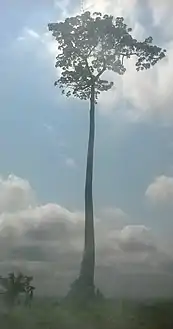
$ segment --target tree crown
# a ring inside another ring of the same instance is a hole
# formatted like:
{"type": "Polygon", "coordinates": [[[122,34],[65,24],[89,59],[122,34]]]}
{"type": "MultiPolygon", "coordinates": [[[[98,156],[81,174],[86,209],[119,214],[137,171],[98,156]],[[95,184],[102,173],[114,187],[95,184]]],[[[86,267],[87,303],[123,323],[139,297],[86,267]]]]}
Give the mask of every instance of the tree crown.
{"type": "Polygon", "coordinates": [[[52,23],[48,24],[49,30],[58,43],[58,53],[56,57],[56,62],[55,67],[61,68],[61,77],[54,83],[62,89],[62,93],[69,97],[72,95],[84,100],[90,98],[91,89],[91,85],[95,84],[95,96],[97,98],[101,91],[106,91],[112,88],[114,82],[101,79],[102,74],[108,70],[112,71],[120,75],[124,74],[126,70],[124,60],[136,55],[136,71],[147,69],[156,64],[161,59],[165,57],[165,50],[153,44],[153,40],[151,36],[142,41],[138,41],[131,35],[132,29],[127,27],[122,16],[115,18],[111,15],[103,15],[99,12],[91,13],[88,11],[80,15],[68,18],[63,22],[52,23]]]}

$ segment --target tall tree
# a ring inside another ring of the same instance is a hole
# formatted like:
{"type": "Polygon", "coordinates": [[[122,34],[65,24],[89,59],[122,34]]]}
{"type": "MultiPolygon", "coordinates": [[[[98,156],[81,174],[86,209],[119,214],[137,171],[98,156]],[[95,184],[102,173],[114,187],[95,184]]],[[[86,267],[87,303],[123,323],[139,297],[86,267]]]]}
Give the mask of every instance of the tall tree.
{"type": "Polygon", "coordinates": [[[89,135],[87,159],[85,189],[85,240],[84,251],[80,274],[77,283],[82,283],[84,289],[94,294],[95,245],[94,236],[93,194],[92,196],[93,168],[94,141],[95,131],[95,107],[98,97],[101,92],[110,90],[113,86],[113,82],[102,78],[102,74],[107,71],[112,71],[122,76],[126,72],[125,61],[135,55],[136,59],[136,71],[147,69],[156,64],[161,59],[165,57],[166,50],[162,50],[159,46],[153,45],[152,37],[148,37],[143,41],[138,41],[131,35],[132,29],[127,27],[122,16],[115,18],[111,15],[103,15],[99,12],[91,13],[88,11],[83,14],[68,18],[61,22],[47,24],[49,29],[58,43],[58,47],[55,67],[61,69],[61,74],[59,78],[55,83],[67,97],[72,96],[76,97],[82,100],[90,100],[90,118],[89,135]]]}

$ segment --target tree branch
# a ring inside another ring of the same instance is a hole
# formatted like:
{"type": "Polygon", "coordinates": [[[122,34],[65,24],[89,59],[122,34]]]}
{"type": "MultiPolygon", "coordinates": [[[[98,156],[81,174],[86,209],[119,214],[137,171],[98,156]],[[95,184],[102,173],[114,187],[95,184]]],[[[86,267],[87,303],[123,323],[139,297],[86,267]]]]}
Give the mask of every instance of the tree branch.
{"type": "Polygon", "coordinates": [[[138,55],[137,52],[132,52],[128,54],[126,53],[119,53],[119,55],[123,56],[123,58],[128,56],[128,55],[132,56],[136,55],[137,56],[138,55]]]}
{"type": "Polygon", "coordinates": [[[86,67],[87,67],[90,77],[93,78],[93,76],[89,67],[89,65],[86,57],[85,59],[86,67]]]}
{"type": "Polygon", "coordinates": [[[88,55],[87,58],[91,55],[92,51],[98,46],[96,45],[94,45],[90,50],[88,55]]]}
{"type": "Polygon", "coordinates": [[[82,88],[83,87],[80,88],[82,91],[90,87],[92,83],[92,80],[90,80],[87,85],[82,88]]]}
{"type": "Polygon", "coordinates": [[[124,59],[125,55],[122,55],[122,64],[124,67],[124,59]]]}
{"type": "Polygon", "coordinates": [[[103,74],[106,69],[106,63],[104,58],[104,64],[102,69],[97,75],[96,77],[95,75],[95,80],[99,80],[97,79],[103,74]]]}

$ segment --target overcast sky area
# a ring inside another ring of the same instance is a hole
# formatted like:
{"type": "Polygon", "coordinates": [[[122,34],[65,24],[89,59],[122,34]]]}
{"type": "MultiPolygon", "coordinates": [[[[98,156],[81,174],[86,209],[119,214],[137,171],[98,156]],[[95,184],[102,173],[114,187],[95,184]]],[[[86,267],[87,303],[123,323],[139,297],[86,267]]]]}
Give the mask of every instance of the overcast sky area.
{"type": "MultiPolygon", "coordinates": [[[[80,13],[80,1],[76,0],[5,0],[0,0],[0,102],[0,150],[1,154],[0,169],[0,275],[12,270],[22,269],[26,272],[33,274],[39,291],[49,293],[64,293],[78,272],[83,248],[83,233],[84,185],[87,141],[88,137],[88,102],[65,98],[53,84],[57,78],[58,72],[54,67],[57,46],[47,29],[47,23],[63,19],[69,15],[80,13]]],[[[127,73],[122,77],[111,74],[116,86],[110,91],[101,95],[97,107],[95,164],[94,171],[94,190],[97,268],[96,273],[97,283],[105,293],[117,295],[142,296],[173,295],[173,99],[172,85],[173,77],[173,17],[173,0],[85,0],[84,9],[123,16],[137,38],[142,39],[152,34],[155,44],[167,49],[167,57],[149,71],[136,73],[133,59],[127,62],[127,73]]]]}

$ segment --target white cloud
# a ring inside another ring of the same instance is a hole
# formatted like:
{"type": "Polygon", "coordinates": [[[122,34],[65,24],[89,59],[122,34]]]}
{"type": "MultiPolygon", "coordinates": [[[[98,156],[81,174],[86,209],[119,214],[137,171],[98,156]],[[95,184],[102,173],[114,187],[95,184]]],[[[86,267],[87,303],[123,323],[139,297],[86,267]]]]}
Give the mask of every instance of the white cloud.
{"type": "Polygon", "coordinates": [[[67,158],[65,161],[66,166],[73,169],[77,167],[77,165],[74,159],[72,158],[67,158]]]}
{"type": "Polygon", "coordinates": [[[140,119],[157,118],[161,118],[165,122],[173,119],[172,105],[173,99],[171,90],[170,86],[173,77],[171,68],[171,64],[173,57],[173,43],[168,46],[168,53],[167,57],[154,68],[149,71],[143,72],[136,72],[133,65],[132,67],[133,62],[129,63],[128,69],[128,73],[123,77],[123,89],[122,98],[125,97],[132,104],[133,108],[134,117],[140,119]]]}
{"type": "Polygon", "coordinates": [[[30,51],[31,50],[37,56],[39,60],[42,59],[47,60],[53,63],[55,62],[55,58],[57,54],[58,50],[57,44],[55,40],[52,37],[50,33],[46,30],[38,33],[35,30],[28,27],[24,27],[23,30],[17,39],[17,42],[20,42],[20,47],[22,47],[22,50],[30,51]]]}
{"type": "MultiPolygon", "coordinates": [[[[100,109],[110,115],[110,113],[125,102],[129,103],[128,109],[127,109],[125,114],[129,119],[134,121],[143,120],[149,120],[155,118],[168,122],[173,119],[173,113],[172,108],[173,98],[171,88],[171,82],[173,78],[172,69],[171,70],[173,55],[173,34],[170,40],[163,46],[168,50],[167,55],[167,59],[163,60],[152,69],[148,71],[138,73],[135,69],[134,60],[129,60],[127,63],[127,73],[122,77],[117,76],[114,74],[109,74],[110,79],[114,81],[115,87],[113,90],[106,93],[102,93],[99,104],[100,109]]],[[[147,26],[142,26],[140,22],[138,21],[137,10],[142,4],[139,0],[129,1],[103,1],[96,1],[93,6],[93,10],[97,10],[110,13],[116,16],[124,16],[127,22],[133,29],[133,33],[137,38],[142,39],[148,36],[147,26]]],[[[153,15],[153,28],[157,21],[157,23],[165,36],[165,41],[167,40],[168,32],[173,30],[170,26],[173,19],[169,18],[172,12],[172,1],[160,1],[150,0],[150,5],[151,15],[153,15]]],[[[88,7],[92,2],[88,0],[88,7]]],[[[145,11],[142,15],[146,15],[145,11]]]]}
{"type": "MultiPolygon", "coordinates": [[[[42,241],[44,246],[50,243],[50,247],[56,245],[58,252],[62,252],[70,250],[74,251],[77,247],[81,253],[82,249],[83,243],[83,228],[84,226],[83,213],[77,211],[73,212],[57,204],[47,204],[43,205],[36,202],[35,194],[28,181],[10,174],[6,179],[1,178],[0,187],[0,211],[1,209],[0,218],[0,235],[2,238],[1,243],[10,243],[10,249],[12,241],[14,243],[13,247],[28,245],[26,246],[40,245],[42,247],[42,241]],[[12,238],[10,241],[6,238],[10,235],[12,238]]],[[[123,212],[119,210],[114,214],[115,223],[122,216],[123,212]]],[[[96,225],[98,225],[98,221],[96,218],[96,225]]]]}
{"type": "MultiPolygon", "coordinates": [[[[163,23],[164,25],[164,21],[167,20],[167,22],[166,26],[163,26],[163,29],[166,29],[166,32],[168,32],[168,30],[171,26],[172,24],[171,15],[173,8],[173,4],[172,0],[149,0],[150,5],[153,11],[153,17],[155,26],[156,25],[160,25],[163,23]],[[170,18],[170,20],[167,19],[170,18]]],[[[171,29],[168,33],[172,33],[171,29]]]]}
{"type": "Polygon", "coordinates": [[[105,208],[100,210],[98,214],[98,216],[101,220],[106,221],[106,223],[109,228],[109,230],[119,230],[125,225],[129,222],[129,216],[121,209],[117,207],[113,208],[111,207],[105,207],[105,208]]]}
{"type": "MultiPolygon", "coordinates": [[[[127,225],[122,228],[118,230],[112,230],[108,232],[109,242],[109,246],[106,247],[110,252],[106,254],[109,261],[108,263],[114,265],[120,264],[120,267],[123,268],[122,265],[133,264],[138,264],[142,266],[146,261],[146,259],[155,257],[155,254],[157,254],[158,248],[157,244],[153,237],[152,233],[150,229],[143,225],[127,225]]],[[[150,266],[150,270],[153,268],[150,266]]]]}
{"type": "Polygon", "coordinates": [[[120,235],[118,241],[119,242],[119,246],[122,250],[126,252],[145,253],[145,254],[151,251],[155,251],[156,247],[154,243],[153,238],[151,234],[151,230],[145,226],[143,225],[131,225],[125,227],[121,230],[120,235]]]}
{"type": "Polygon", "coordinates": [[[20,34],[17,38],[17,41],[26,41],[28,39],[36,39],[37,41],[40,40],[40,34],[33,30],[33,29],[26,27],[25,27],[22,32],[21,35],[20,34]]]}
{"type": "MultiPolygon", "coordinates": [[[[0,220],[0,234],[3,239],[7,238],[9,234],[13,239],[9,242],[15,241],[17,246],[23,245],[30,246],[57,246],[58,252],[62,252],[70,250],[73,251],[77,248],[81,253],[83,244],[83,236],[84,220],[83,213],[78,211],[72,212],[57,204],[51,204],[39,205],[33,197],[35,195],[30,185],[27,181],[15,176],[11,175],[6,179],[1,179],[0,194],[1,209],[0,220]],[[19,235],[22,239],[18,239],[19,235]]],[[[140,237],[142,227],[139,227],[139,231],[135,226],[125,228],[121,231],[129,219],[127,215],[120,209],[108,209],[103,210],[100,214],[100,218],[96,218],[95,222],[96,228],[96,233],[100,247],[98,244],[98,249],[104,245],[104,243],[112,245],[112,240],[109,241],[112,232],[116,232],[117,236],[123,237],[126,231],[130,234],[130,230],[134,230],[140,237]]],[[[8,244],[8,240],[4,240],[8,244]]]]}
{"type": "Polygon", "coordinates": [[[70,3],[70,1],[68,0],[54,0],[54,7],[59,10],[60,10],[60,19],[65,19],[67,16],[69,14],[67,9],[70,3]]]}
{"type": "Polygon", "coordinates": [[[148,187],[145,194],[146,196],[152,203],[157,204],[165,204],[169,203],[172,204],[173,200],[173,177],[169,177],[164,175],[157,177],[148,187]]]}
{"type": "MultiPolygon", "coordinates": [[[[78,274],[82,254],[84,239],[84,214],[80,211],[71,211],[57,204],[38,204],[33,191],[28,181],[10,174],[6,179],[1,178],[0,187],[0,203],[1,207],[0,220],[0,273],[5,273],[10,270],[22,269],[34,275],[37,286],[41,288],[43,282],[48,291],[53,291],[53,285],[57,285],[58,281],[62,291],[66,289],[71,280],[78,274]],[[50,272],[52,280],[50,281],[50,272]]],[[[142,225],[129,225],[130,217],[118,208],[108,208],[102,210],[95,219],[96,239],[96,252],[97,268],[102,268],[104,273],[108,267],[111,272],[116,274],[116,268],[127,273],[134,271],[137,265],[143,271],[150,273],[154,270],[153,265],[153,260],[155,259],[154,265],[159,273],[159,264],[163,265],[163,255],[161,259],[159,248],[152,236],[152,232],[146,227],[142,225]]],[[[100,274],[100,270],[96,271],[98,278],[100,274]]],[[[170,258],[165,258],[168,265],[170,258]]]]}
{"type": "Polygon", "coordinates": [[[87,0],[85,6],[85,10],[90,10],[91,12],[98,11],[104,13],[109,13],[114,15],[115,16],[124,16],[126,17],[132,10],[136,4],[137,0],[130,0],[132,1],[124,0],[117,0],[113,1],[109,0],[97,0],[95,1],[87,0]]]}
{"type": "Polygon", "coordinates": [[[40,35],[35,31],[31,29],[27,28],[26,27],[25,31],[27,35],[35,39],[39,39],[40,37],[40,35]]]}
{"type": "Polygon", "coordinates": [[[14,175],[9,175],[6,181],[1,176],[0,179],[0,214],[7,211],[13,212],[13,211],[25,209],[30,206],[33,206],[35,203],[35,195],[28,181],[20,178],[14,175]]]}

